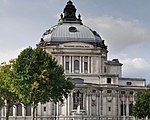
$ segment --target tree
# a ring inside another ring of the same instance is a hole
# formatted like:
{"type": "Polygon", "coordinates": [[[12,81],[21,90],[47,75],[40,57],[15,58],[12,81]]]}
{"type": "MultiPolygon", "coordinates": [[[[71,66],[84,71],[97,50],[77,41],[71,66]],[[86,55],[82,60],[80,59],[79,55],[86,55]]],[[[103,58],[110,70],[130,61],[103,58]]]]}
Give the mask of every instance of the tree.
{"type": "Polygon", "coordinates": [[[11,62],[7,64],[5,63],[1,63],[0,66],[0,108],[5,107],[6,107],[6,120],[10,119],[9,118],[10,108],[18,102],[18,96],[15,94],[10,90],[11,86],[10,87],[11,83],[10,85],[12,79],[14,79],[14,73],[13,75],[12,65],[13,63],[11,62]]]}
{"type": "Polygon", "coordinates": [[[143,91],[138,92],[136,98],[135,103],[133,107],[133,115],[136,117],[141,119],[142,118],[146,118],[146,117],[150,118],[150,92],[145,90],[143,91]]]}
{"type": "Polygon", "coordinates": [[[56,60],[50,54],[46,53],[43,49],[39,48],[33,49],[30,47],[22,51],[16,60],[16,61],[13,67],[16,75],[16,79],[13,79],[12,89],[19,97],[22,103],[26,104],[24,105],[32,104],[33,108],[33,120],[34,120],[35,116],[35,110],[39,102],[40,103],[45,103],[50,101],[55,102],[55,103],[59,101],[63,102],[64,98],[66,98],[71,91],[74,87],[74,85],[70,81],[66,79],[62,66],[58,65],[56,60]]]}

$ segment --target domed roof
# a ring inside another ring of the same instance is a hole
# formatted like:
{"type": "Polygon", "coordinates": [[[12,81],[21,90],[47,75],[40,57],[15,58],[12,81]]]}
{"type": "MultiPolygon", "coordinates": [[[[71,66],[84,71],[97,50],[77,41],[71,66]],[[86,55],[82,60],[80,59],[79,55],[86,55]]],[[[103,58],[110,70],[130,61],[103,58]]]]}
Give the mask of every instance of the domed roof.
{"type": "Polygon", "coordinates": [[[59,19],[59,23],[55,26],[47,30],[43,35],[41,39],[41,41],[39,45],[45,44],[46,42],[46,45],[56,45],[69,42],[81,42],[91,44],[97,47],[102,47],[106,48],[105,43],[104,45],[104,40],[102,40],[99,34],[95,31],[94,31],[88,27],[82,24],[81,16],[79,15],[77,19],[76,16],[76,9],[72,2],[72,1],[69,0],[67,3],[66,7],[64,9],[64,14],[65,15],[61,14],[61,18],[59,19]]]}

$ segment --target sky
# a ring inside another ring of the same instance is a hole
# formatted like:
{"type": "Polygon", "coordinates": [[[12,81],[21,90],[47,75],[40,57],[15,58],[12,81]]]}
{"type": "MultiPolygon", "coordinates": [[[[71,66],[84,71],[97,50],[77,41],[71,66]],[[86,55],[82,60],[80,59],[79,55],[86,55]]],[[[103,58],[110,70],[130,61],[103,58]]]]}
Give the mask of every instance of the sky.
{"type": "MultiPolygon", "coordinates": [[[[108,59],[111,60],[115,58],[119,59],[120,62],[123,63],[123,77],[144,78],[147,80],[147,84],[150,84],[150,29],[150,13],[149,15],[150,7],[150,0],[72,0],[77,9],[77,15],[80,14],[84,25],[85,25],[98,32],[108,47],[108,59]]],[[[58,23],[58,20],[68,0],[0,0],[0,63],[16,58],[21,51],[29,46],[34,47],[38,44],[42,35],[45,31],[58,23]]]]}

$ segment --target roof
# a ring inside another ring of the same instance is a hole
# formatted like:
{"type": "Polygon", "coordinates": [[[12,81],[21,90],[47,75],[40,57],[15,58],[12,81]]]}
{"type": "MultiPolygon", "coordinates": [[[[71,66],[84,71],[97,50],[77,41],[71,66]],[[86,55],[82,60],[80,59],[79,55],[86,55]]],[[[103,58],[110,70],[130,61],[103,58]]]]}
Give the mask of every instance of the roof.
{"type": "Polygon", "coordinates": [[[61,14],[60,17],[59,21],[57,25],[47,30],[46,31],[43,35],[41,39],[41,41],[39,45],[56,45],[65,43],[70,42],[81,42],[91,44],[97,47],[101,47],[107,49],[107,48],[104,43],[104,40],[102,40],[99,34],[95,31],[94,31],[88,27],[84,25],[83,25],[80,14],[77,19],[76,14],[76,9],[72,2],[73,1],[68,1],[66,6],[63,12],[65,13],[63,14],[61,14]]]}

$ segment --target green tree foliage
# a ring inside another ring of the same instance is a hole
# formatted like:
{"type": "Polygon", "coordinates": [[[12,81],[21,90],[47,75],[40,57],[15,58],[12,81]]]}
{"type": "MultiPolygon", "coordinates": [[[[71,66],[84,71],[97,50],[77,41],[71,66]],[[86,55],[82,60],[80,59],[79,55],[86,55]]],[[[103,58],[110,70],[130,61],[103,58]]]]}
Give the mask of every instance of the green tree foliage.
{"type": "MultiPolygon", "coordinates": [[[[33,49],[30,47],[22,51],[16,60],[16,61],[13,67],[16,75],[16,79],[13,79],[12,89],[15,93],[19,95],[21,102],[27,105],[28,104],[32,104],[33,106],[33,116],[35,111],[34,111],[40,101],[40,103],[45,103],[50,101],[55,102],[55,103],[59,101],[63,102],[64,98],[66,98],[71,91],[74,87],[74,85],[70,81],[66,79],[62,66],[58,65],[56,60],[49,54],[40,48],[33,49]]],[[[34,115],[33,118],[34,120],[34,115]]]]}
{"type": "Polygon", "coordinates": [[[145,118],[146,117],[150,118],[150,92],[145,90],[146,91],[141,91],[137,93],[136,99],[135,103],[133,107],[133,115],[136,117],[142,119],[140,118],[145,118]]]}
{"type": "Polygon", "coordinates": [[[11,62],[7,64],[5,63],[1,63],[0,66],[0,107],[3,108],[1,107],[6,107],[6,120],[10,119],[9,118],[9,116],[10,108],[18,102],[18,98],[17,95],[10,91],[11,80],[14,79],[14,75],[13,73],[12,66],[13,62],[11,62]]]}

